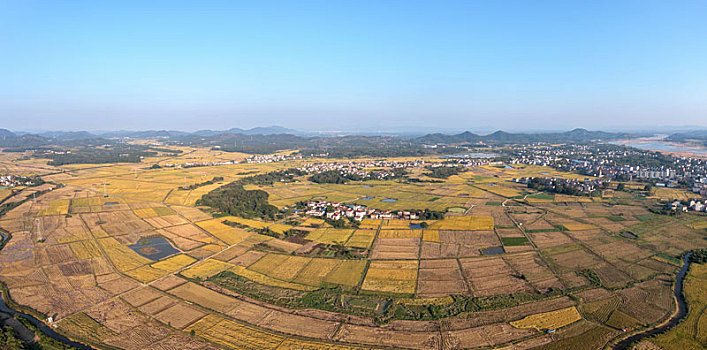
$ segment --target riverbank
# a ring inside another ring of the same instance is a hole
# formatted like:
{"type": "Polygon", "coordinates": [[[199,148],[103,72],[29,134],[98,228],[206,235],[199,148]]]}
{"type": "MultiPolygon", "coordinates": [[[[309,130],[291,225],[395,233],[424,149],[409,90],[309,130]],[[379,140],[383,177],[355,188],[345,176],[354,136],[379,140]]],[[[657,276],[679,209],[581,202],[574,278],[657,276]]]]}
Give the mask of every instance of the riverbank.
{"type": "Polygon", "coordinates": [[[29,325],[24,324],[19,322],[10,324],[18,333],[23,334],[25,339],[29,336],[27,332],[33,332],[37,339],[37,341],[41,341],[43,336],[67,346],[68,349],[91,350],[95,350],[92,347],[73,341],[58,333],[48,325],[33,316],[13,310],[6,305],[5,300],[7,296],[4,291],[0,291],[0,313],[8,315],[25,320],[29,325]],[[41,334],[36,333],[41,332],[41,334]]]}
{"type": "Polygon", "coordinates": [[[687,253],[683,259],[683,265],[676,276],[675,286],[673,292],[676,303],[676,309],[668,319],[662,323],[652,328],[631,335],[615,343],[612,349],[617,350],[621,350],[628,349],[632,344],[640,342],[642,340],[667,331],[677,325],[687,314],[687,306],[683,292],[684,279],[691,263],[690,260],[691,253],[687,253]]]}
{"type": "Polygon", "coordinates": [[[685,156],[692,157],[707,158],[707,148],[700,147],[696,147],[692,145],[674,142],[670,142],[664,140],[667,135],[659,135],[652,137],[640,138],[610,142],[611,144],[627,146],[645,150],[659,152],[669,154],[676,156],[685,156]]]}

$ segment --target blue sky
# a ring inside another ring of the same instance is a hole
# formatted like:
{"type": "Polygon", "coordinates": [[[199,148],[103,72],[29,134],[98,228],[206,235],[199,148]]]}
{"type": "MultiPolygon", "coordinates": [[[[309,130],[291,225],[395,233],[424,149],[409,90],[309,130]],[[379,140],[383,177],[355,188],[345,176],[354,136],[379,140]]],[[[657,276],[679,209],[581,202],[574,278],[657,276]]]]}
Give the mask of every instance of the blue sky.
{"type": "Polygon", "coordinates": [[[64,1],[0,0],[0,127],[18,130],[36,129],[89,130],[126,129],[219,129],[277,124],[302,130],[430,128],[482,130],[567,129],[578,127],[596,129],[672,125],[707,125],[707,1],[696,1],[316,1],[64,1]]]}

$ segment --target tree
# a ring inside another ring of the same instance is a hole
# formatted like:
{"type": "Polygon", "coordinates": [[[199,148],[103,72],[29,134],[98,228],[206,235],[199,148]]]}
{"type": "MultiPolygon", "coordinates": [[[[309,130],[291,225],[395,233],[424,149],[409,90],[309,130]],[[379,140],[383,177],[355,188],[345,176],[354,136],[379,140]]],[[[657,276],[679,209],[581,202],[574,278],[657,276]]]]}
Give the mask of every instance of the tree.
{"type": "Polygon", "coordinates": [[[619,191],[624,191],[625,189],[625,184],[623,183],[619,183],[617,186],[616,190],[619,191]]]}

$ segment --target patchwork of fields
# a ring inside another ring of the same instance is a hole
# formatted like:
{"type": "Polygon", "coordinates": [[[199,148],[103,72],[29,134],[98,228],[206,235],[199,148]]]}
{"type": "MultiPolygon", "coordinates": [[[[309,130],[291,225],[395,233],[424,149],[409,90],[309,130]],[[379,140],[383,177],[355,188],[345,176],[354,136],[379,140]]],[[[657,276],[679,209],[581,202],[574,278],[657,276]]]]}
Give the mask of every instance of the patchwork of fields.
{"type": "MultiPolygon", "coordinates": [[[[706,246],[704,218],[652,215],[645,199],[590,198],[538,193],[508,180],[545,173],[574,179],[579,176],[532,165],[508,169],[491,166],[476,167],[440,182],[367,181],[344,184],[316,184],[303,177],[294,182],[246,186],[267,191],[270,203],[282,208],[315,198],[363,204],[382,210],[427,209],[445,213],[436,220],[397,220],[364,220],[359,225],[342,227],[317,219],[288,214],[275,221],[218,215],[194,206],[198,197],[220,186],[247,176],[298,165],[299,160],[280,163],[244,164],[189,168],[150,168],[144,164],[72,165],[46,179],[67,184],[20,205],[0,217],[0,228],[13,236],[0,252],[0,276],[14,302],[55,318],[57,329],[74,339],[100,347],[172,349],[352,349],[380,347],[422,349],[502,348],[571,347],[581,343],[599,347],[625,330],[659,323],[674,309],[670,280],[679,263],[674,257],[687,250],[706,246]],[[178,188],[218,177],[225,180],[186,191],[178,188]]],[[[705,346],[701,313],[690,316],[683,326],[654,340],[665,348],[677,341],[686,348],[705,346]]],[[[243,155],[187,148],[183,158],[148,160],[156,163],[242,159],[243,155]]],[[[686,284],[689,299],[702,309],[703,267],[695,266],[686,284]]],[[[34,190],[26,189],[10,198],[30,198],[34,190]]]]}

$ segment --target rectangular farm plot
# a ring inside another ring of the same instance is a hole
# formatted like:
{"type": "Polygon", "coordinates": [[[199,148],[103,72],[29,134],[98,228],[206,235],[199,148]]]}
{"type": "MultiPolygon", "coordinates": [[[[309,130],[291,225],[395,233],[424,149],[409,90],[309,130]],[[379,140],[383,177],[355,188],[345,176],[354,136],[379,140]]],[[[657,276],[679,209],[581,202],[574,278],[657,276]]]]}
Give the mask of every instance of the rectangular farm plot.
{"type": "Polygon", "coordinates": [[[398,238],[420,238],[423,230],[415,229],[416,230],[410,229],[399,229],[385,230],[381,229],[378,237],[379,239],[398,238]]]}
{"type": "Polygon", "coordinates": [[[155,318],[161,322],[169,325],[178,329],[181,329],[201,318],[207,314],[200,310],[180,302],[154,315],[155,318]]]}
{"type": "Polygon", "coordinates": [[[179,254],[152,264],[151,266],[158,269],[163,270],[170,272],[173,272],[185,267],[195,262],[197,260],[193,258],[184,254],[179,254]]]}
{"type": "Polygon", "coordinates": [[[207,308],[220,312],[226,312],[232,308],[236,303],[236,299],[222,294],[197,284],[189,282],[169,290],[168,293],[184,300],[189,301],[207,308]]]}
{"type": "Polygon", "coordinates": [[[190,222],[180,216],[176,215],[171,215],[167,216],[159,216],[148,218],[143,218],[143,220],[152,226],[156,228],[163,228],[172,226],[181,225],[189,223],[190,222]]]}
{"type": "MultiPolygon", "coordinates": [[[[281,269],[287,270],[292,257],[282,258],[282,256],[275,259],[269,258],[263,262],[270,264],[283,260],[282,265],[274,269],[259,272],[274,278],[278,276],[282,278],[288,278],[286,281],[298,284],[315,287],[338,285],[349,287],[357,286],[362,277],[366,265],[366,261],[350,260],[342,260],[318,258],[299,258],[294,265],[297,265],[292,269],[296,275],[290,278],[291,272],[286,275],[278,271],[281,269]],[[298,267],[303,263],[305,264],[302,268],[298,267]]],[[[257,272],[261,267],[256,266],[253,270],[257,272]]]]}
{"type": "Polygon", "coordinates": [[[41,208],[37,215],[42,216],[63,215],[68,214],[69,210],[70,200],[68,199],[64,199],[60,200],[56,200],[50,201],[47,205],[45,202],[41,203],[41,208]]]}
{"type": "Polygon", "coordinates": [[[184,251],[195,249],[207,243],[212,243],[216,241],[215,239],[196,226],[191,224],[189,224],[170,227],[157,231],[170,240],[179,248],[184,251]]]}
{"type": "Polygon", "coordinates": [[[381,230],[401,230],[408,229],[410,226],[410,222],[407,220],[390,219],[386,219],[382,221],[381,230]]]}
{"type": "Polygon", "coordinates": [[[289,282],[273,278],[267,275],[254,271],[247,269],[242,266],[235,266],[229,271],[237,275],[250,280],[257,283],[269,286],[283,288],[305,291],[309,291],[318,289],[314,287],[296,283],[289,282]]]}
{"type": "Polygon", "coordinates": [[[140,209],[134,209],[133,212],[139,217],[144,219],[146,218],[150,218],[164,216],[176,215],[175,211],[168,207],[159,206],[161,207],[142,208],[140,209]]]}
{"type": "Polygon", "coordinates": [[[324,282],[351,287],[358,285],[362,278],[367,265],[367,261],[355,260],[342,260],[326,277],[324,282]]]}
{"type": "Polygon", "coordinates": [[[482,249],[493,247],[500,247],[501,243],[496,234],[492,231],[455,231],[444,230],[438,231],[439,243],[433,242],[423,242],[421,250],[421,258],[446,258],[479,256],[482,249]]]}
{"type": "Polygon", "coordinates": [[[324,282],[326,278],[341,262],[340,260],[332,259],[312,259],[303,269],[302,268],[293,280],[293,282],[312,286],[321,286],[324,282]]]}
{"type": "Polygon", "coordinates": [[[423,235],[422,237],[424,242],[435,242],[439,243],[440,241],[439,231],[437,230],[423,230],[423,235]]]}
{"type": "Polygon", "coordinates": [[[504,294],[511,294],[521,292],[532,292],[533,288],[529,285],[527,281],[523,280],[519,274],[513,270],[512,266],[507,263],[500,257],[491,257],[487,258],[465,258],[460,260],[464,274],[472,289],[474,297],[504,294]]]}
{"type": "Polygon", "coordinates": [[[352,229],[343,229],[326,228],[322,229],[318,229],[310,233],[305,238],[313,241],[326,244],[334,244],[339,243],[344,244],[355,231],[352,229]]]}
{"type": "Polygon", "coordinates": [[[527,316],[520,320],[514,321],[510,323],[513,327],[520,328],[534,328],[539,331],[542,330],[555,329],[563,327],[580,320],[582,317],[574,306],[567,308],[533,315],[527,316]]]}
{"type": "Polygon", "coordinates": [[[418,261],[395,260],[389,261],[372,261],[367,271],[362,287],[363,290],[378,292],[411,294],[415,293],[418,271],[418,261]]]}
{"type": "Polygon", "coordinates": [[[194,278],[205,279],[215,275],[221,272],[231,269],[234,265],[227,263],[222,262],[218,260],[213,259],[209,259],[187,269],[183,271],[181,274],[189,278],[194,278]]]}
{"type": "Polygon", "coordinates": [[[449,217],[431,224],[429,227],[430,229],[447,230],[492,230],[494,227],[494,221],[492,216],[452,216],[454,217],[449,217]]]}
{"type": "Polygon", "coordinates": [[[555,263],[556,264],[567,269],[586,268],[597,265],[602,262],[599,258],[576,245],[569,246],[566,246],[569,250],[557,249],[566,247],[557,247],[553,249],[560,251],[556,253],[552,250],[547,250],[544,252],[549,252],[548,254],[555,263]]]}
{"type": "Polygon", "coordinates": [[[430,298],[442,297],[454,294],[461,294],[468,295],[469,291],[464,280],[460,270],[459,265],[456,259],[445,259],[441,260],[421,260],[417,288],[417,297],[430,298]]]}
{"type": "Polygon", "coordinates": [[[239,243],[254,233],[223,224],[224,218],[216,218],[210,220],[198,222],[196,224],[225,243],[231,245],[239,243]]]}
{"type": "Polygon", "coordinates": [[[151,260],[141,256],[126,246],[122,244],[112,237],[104,238],[97,240],[102,247],[108,257],[118,270],[123,272],[134,269],[152,262],[151,260]]]}
{"type": "Polygon", "coordinates": [[[565,234],[559,231],[532,232],[526,231],[528,235],[538,248],[543,249],[550,248],[563,245],[571,244],[573,243],[572,239],[565,234]]]}
{"type": "Polygon", "coordinates": [[[229,320],[216,315],[208,315],[184,329],[188,332],[194,330],[195,334],[208,340],[225,347],[236,349],[254,350],[261,349],[274,349],[285,339],[284,337],[250,327],[235,321],[229,320]]]}
{"type": "Polygon", "coordinates": [[[248,269],[268,276],[277,279],[284,281],[292,281],[295,277],[312,259],[304,257],[283,255],[281,254],[268,254],[257,262],[250,266],[248,269]]]}
{"type": "Polygon", "coordinates": [[[416,238],[381,238],[380,233],[379,236],[373,247],[371,254],[371,258],[376,259],[417,259],[420,248],[420,240],[419,236],[416,238]]]}
{"type": "Polygon", "coordinates": [[[350,236],[348,240],[345,244],[345,246],[350,247],[366,249],[370,247],[374,239],[376,234],[376,230],[358,229],[350,236]]]}
{"type": "Polygon", "coordinates": [[[127,294],[122,296],[124,300],[133,306],[138,307],[154,300],[162,296],[162,294],[156,290],[150,287],[140,287],[142,288],[135,289],[131,291],[127,294]]]}
{"type": "Polygon", "coordinates": [[[211,216],[196,208],[180,206],[171,206],[172,209],[180,215],[184,216],[187,220],[194,221],[207,220],[211,216]]]}
{"type": "Polygon", "coordinates": [[[362,220],[359,227],[362,229],[375,229],[377,230],[381,224],[382,220],[378,219],[365,219],[363,220],[362,220]]]}
{"type": "Polygon", "coordinates": [[[551,288],[554,289],[563,288],[563,285],[542,260],[538,254],[533,252],[519,254],[509,255],[503,258],[538,291],[545,292],[551,288]]]}

